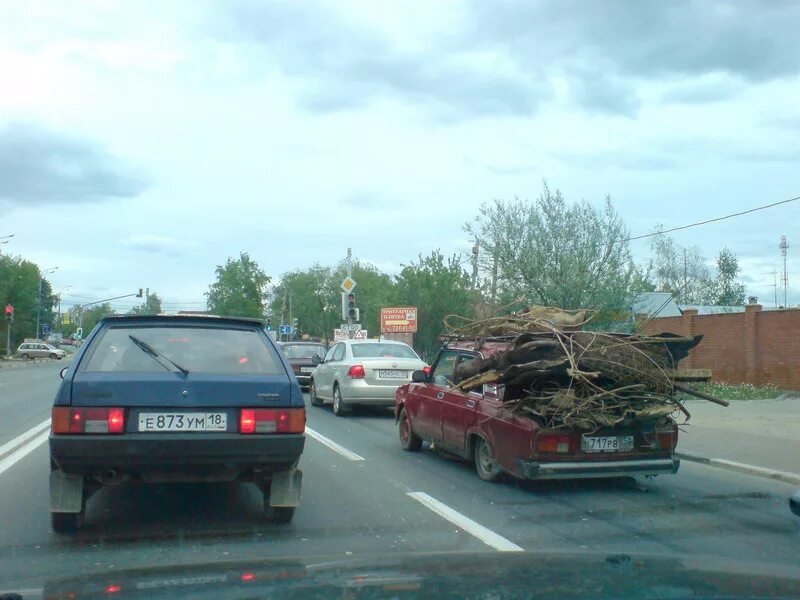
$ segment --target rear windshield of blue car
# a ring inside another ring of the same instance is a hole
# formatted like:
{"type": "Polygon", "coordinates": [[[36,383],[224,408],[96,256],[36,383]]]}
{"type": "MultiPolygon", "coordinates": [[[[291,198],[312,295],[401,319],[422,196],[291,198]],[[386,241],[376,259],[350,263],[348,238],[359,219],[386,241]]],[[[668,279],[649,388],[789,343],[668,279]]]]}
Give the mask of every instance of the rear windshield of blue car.
{"type": "Polygon", "coordinates": [[[191,373],[240,374],[256,374],[278,375],[284,372],[277,356],[260,333],[254,330],[213,327],[159,326],[113,326],[105,330],[93,343],[85,370],[92,372],[132,372],[153,373],[177,370],[167,359],[173,361],[191,373]],[[136,344],[131,336],[147,344],[161,356],[155,357],[136,344]]]}

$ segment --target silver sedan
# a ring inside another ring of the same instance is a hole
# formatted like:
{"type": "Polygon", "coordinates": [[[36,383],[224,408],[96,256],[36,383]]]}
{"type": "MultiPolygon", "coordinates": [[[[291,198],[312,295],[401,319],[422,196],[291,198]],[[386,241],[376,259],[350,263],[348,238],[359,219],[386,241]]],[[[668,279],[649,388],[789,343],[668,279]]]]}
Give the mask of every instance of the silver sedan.
{"type": "Polygon", "coordinates": [[[334,415],[341,416],[348,414],[354,405],[394,406],[396,388],[411,381],[411,372],[428,367],[406,343],[384,340],[347,340],[336,344],[330,348],[324,359],[312,372],[309,392],[312,405],[319,406],[328,403],[332,403],[334,415]]]}

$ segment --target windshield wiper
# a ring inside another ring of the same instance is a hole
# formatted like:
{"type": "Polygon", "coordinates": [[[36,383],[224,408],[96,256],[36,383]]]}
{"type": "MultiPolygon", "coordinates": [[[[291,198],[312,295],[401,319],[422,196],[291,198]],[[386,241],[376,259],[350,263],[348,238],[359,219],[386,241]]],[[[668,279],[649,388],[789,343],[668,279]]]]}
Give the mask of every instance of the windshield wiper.
{"type": "Polygon", "coordinates": [[[161,358],[172,364],[177,369],[186,377],[190,372],[189,370],[183,367],[164,355],[160,353],[147,343],[132,335],[127,336],[142,350],[153,358],[166,369],[170,369],[164,365],[157,359],[161,358]]]}

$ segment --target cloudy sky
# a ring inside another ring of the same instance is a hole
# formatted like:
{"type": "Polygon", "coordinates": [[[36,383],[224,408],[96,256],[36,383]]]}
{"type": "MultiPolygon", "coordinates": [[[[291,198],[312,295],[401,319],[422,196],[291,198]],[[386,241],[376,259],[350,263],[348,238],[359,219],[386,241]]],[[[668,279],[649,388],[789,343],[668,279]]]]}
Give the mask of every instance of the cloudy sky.
{"type": "MultiPolygon", "coordinates": [[[[121,294],[146,286],[162,295],[169,309],[200,307],[216,265],[245,249],[273,276],[317,262],[334,263],[352,246],[356,256],[390,271],[437,247],[447,252],[469,251],[462,224],[491,198],[536,197],[544,179],[571,199],[599,203],[609,194],[633,235],[689,223],[800,195],[800,3],[793,1],[498,1],[308,2],[220,1],[0,0],[0,236],[16,234],[2,249],[60,269],[50,277],[69,304],[121,294]]],[[[772,270],[780,267],[779,238],[789,237],[790,303],[800,303],[800,206],[800,202],[676,234],[678,244],[699,247],[709,260],[725,245],[739,256],[749,292],[772,304],[772,270]]],[[[632,246],[639,260],[649,257],[646,241],[632,246]]]]}

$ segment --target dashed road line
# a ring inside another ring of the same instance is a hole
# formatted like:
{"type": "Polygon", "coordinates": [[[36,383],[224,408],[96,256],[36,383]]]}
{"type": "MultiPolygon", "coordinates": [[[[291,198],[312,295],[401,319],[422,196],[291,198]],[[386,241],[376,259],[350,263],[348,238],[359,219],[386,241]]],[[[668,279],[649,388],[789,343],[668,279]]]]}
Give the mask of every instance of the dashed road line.
{"type": "Polygon", "coordinates": [[[307,426],[305,431],[308,436],[326,446],[351,461],[364,461],[365,458],[351,451],[307,426]]]}
{"type": "Polygon", "coordinates": [[[407,495],[416,500],[434,512],[475,537],[485,544],[499,551],[506,552],[525,552],[524,548],[521,547],[446,505],[427,494],[422,492],[408,492],[407,495]]]}

